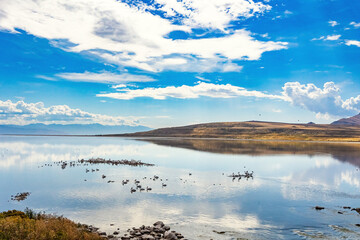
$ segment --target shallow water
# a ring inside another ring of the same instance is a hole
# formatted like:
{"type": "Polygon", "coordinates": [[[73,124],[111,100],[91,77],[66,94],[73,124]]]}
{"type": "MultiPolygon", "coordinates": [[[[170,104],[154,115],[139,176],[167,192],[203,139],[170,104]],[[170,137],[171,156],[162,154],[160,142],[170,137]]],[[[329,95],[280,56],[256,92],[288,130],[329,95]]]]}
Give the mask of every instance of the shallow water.
{"type": "Polygon", "coordinates": [[[142,141],[118,138],[42,137],[0,136],[0,210],[18,209],[23,210],[27,207],[35,210],[62,215],[76,221],[94,225],[107,232],[111,233],[118,228],[123,232],[130,227],[151,224],[160,219],[189,239],[360,239],[360,228],[354,225],[360,223],[360,214],[342,208],[343,206],[360,207],[360,145],[307,143],[255,142],[199,140],[175,140],[167,139],[142,141]],[[156,164],[154,167],[111,166],[105,165],[67,167],[63,169],[52,162],[60,161],[75,161],[82,158],[87,159],[93,157],[110,158],[114,160],[133,159],[156,164]],[[254,172],[254,179],[231,180],[228,175],[246,170],[254,172]],[[139,179],[143,187],[150,186],[152,191],[130,193],[130,187],[134,185],[134,179],[139,179]],[[11,201],[11,195],[27,191],[32,193],[27,199],[21,202],[11,201]],[[313,208],[318,205],[326,208],[318,212],[313,208]],[[129,179],[130,183],[124,186],[120,183],[124,179],[129,179]],[[157,174],[161,179],[154,181],[149,179],[157,174]],[[99,167],[99,172],[85,172],[99,167]],[[162,187],[162,182],[166,183],[167,187],[162,187]],[[106,183],[111,179],[115,183],[106,183]],[[102,179],[103,173],[107,178],[102,179]],[[215,232],[226,232],[221,234],[215,232]]]}

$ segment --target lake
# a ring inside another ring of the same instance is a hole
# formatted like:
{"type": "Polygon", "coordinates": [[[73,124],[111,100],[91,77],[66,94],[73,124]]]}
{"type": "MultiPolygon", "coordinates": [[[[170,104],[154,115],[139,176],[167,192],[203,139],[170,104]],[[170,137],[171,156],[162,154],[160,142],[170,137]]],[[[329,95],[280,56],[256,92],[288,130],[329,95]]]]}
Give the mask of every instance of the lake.
{"type": "Polygon", "coordinates": [[[342,207],[347,206],[354,208],[360,207],[360,144],[338,144],[216,140],[136,139],[87,137],[0,136],[0,211],[12,209],[23,210],[27,207],[35,210],[64,216],[74,221],[93,225],[110,234],[118,228],[123,234],[128,228],[151,224],[159,220],[163,221],[189,239],[360,239],[360,228],[354,224],[360,224],[360,214],[342,207]],[[132,159],[156,165],[151,167],[116,166],[104,165],[63,167],[53,162],[94,158],[98,157],[115,160],[132,159]],[[19,192],[32,192],[27,199],[19,202],[11,200],[11,196],[19,192]],[[130,192],[130,188],[135,187],[134,180],[138,179],[143,187],[151,187],[152,191],[130,192]],[[253,178],[233,179],[228,175],[254,171],[253,178]],[[314,206],[323,206],[324,210],[315,210],[314,206]],[[128,184],[122,185],[123,179],[130,179],[128,184]],[[158,180],[153,180],[154,175],[160,176],[158,180]],[[99,171],[90,171],[98,167],[99,171]]]}

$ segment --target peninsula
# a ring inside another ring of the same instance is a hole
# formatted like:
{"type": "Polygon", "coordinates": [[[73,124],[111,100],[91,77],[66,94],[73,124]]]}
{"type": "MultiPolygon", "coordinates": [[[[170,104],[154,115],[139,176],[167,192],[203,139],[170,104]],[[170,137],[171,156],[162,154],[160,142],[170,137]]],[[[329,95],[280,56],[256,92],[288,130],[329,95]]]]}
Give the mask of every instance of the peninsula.
{"type": "MultiPolygon", "coordinates": [[[[139,138],[159,137],[194,138],[214,138],[237,139],[279,140],[310,141],[343,142],[360,142],[360,125],[353,124],[340,124],[338,122],[331,124],[316,124],[312,123],[304,124],[298,124],[274,122],[252,121],[248,121],[244,122],[222,122],[198,124],[178,127],[162,128],[148,131],[124,134],[101,135],[105,136],[132,137],[139,138]]],[[[358,115],[354,117],[360,117],[358,115]]]]}

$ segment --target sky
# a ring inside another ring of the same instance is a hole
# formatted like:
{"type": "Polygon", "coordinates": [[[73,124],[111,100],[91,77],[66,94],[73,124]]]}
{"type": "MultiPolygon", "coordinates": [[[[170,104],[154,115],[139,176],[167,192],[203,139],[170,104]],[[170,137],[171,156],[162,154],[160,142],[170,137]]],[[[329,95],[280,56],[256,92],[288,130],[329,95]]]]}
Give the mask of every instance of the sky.
{"type": "Polygon", "coordinates": [[[86,124],[97,123],[108,125],[142,125],[154,128],[213,122],[254,120],[299,123],[329,123],[340,118],[356,115],[360,112],[360,1],[347,0],[139,0],[0,0],[0,124],[24,125],[34,123],[86,124]]]}

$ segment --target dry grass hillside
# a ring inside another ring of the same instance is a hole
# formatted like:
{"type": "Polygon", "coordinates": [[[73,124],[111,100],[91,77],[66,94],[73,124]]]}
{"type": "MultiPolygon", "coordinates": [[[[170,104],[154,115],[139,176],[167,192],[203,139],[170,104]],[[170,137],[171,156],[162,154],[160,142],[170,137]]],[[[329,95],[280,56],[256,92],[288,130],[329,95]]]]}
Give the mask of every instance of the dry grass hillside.
{"type": "Polygon", "coordinates": [[[162,128],[150,131],[127,134],[115,134],[110,136],[139,137],[175,137],[198,138],[221,138],[244,139],[278,140],[328,141],[360,142],[360,126],[331,125],[325,124],[295,124],[268,122],[249,121],[247,122],[224,122],[200,124],[178,127],[166,128],[162,128]]]}

